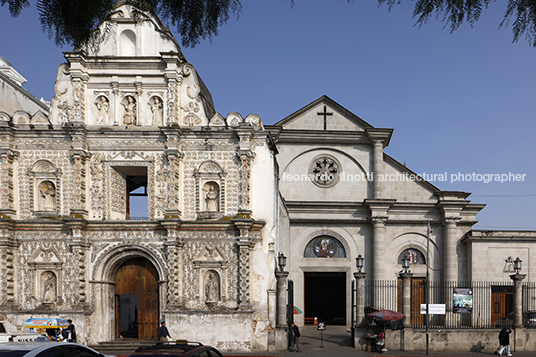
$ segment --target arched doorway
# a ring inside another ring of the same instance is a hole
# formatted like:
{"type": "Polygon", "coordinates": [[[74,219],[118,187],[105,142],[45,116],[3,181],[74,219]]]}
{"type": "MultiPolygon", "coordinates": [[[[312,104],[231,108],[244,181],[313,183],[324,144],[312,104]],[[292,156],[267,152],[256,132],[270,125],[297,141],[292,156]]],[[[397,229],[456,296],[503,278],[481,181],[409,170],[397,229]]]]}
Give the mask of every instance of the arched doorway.
{"type": "Polygon", "coordinates": [[[129,338],[143,340],[157,340],[158,316],[158,274],[153,264],[148,260],[144,258],[134,258],[126,261],[120,266],[115,276],[115,324],[116,338],[129,338]]]}

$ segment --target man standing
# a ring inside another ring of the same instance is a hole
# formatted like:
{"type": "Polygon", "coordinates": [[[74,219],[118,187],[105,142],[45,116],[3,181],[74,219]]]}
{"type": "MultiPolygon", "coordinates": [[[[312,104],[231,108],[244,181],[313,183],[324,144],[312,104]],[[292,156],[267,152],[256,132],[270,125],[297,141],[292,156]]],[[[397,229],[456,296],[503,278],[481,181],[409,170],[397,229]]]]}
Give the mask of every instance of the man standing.
{"type": "Polygon", "coordinates": [[[62,331],[62,335],[67,342],[76,342],[76,334],[75,325],[73,324],[71,319],[67,319],[68,325],[69,326],[62,331]]]}
{"type": "Polygon", "coordinates": [[[291,323],[290,334],[291,332],[291,347],[290,351],[301,352],[301,349],[299,343],[300,332],[298,326],[293,323],[291,323]]]}
{"type": "Polygon", "coordinates": [[[172,338],[171,337],[166,326],[166,324],[163,320],[163,322],[161,322],[161,327],[158,328],[158,339],[163,342],[166,342],[168,337],[172,338]]]}

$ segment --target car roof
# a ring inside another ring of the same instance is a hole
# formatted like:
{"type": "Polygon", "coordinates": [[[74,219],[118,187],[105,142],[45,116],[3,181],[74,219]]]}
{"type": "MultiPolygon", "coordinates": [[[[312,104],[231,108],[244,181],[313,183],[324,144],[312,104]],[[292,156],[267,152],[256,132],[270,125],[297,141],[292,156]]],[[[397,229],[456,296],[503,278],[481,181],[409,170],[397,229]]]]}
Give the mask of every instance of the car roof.
{"type": "Polygon", "coordinates": [[[52,347],[59,346],[76,346],[85,348],[95,352],[96,353],[103,354],[91,348],[77,343],[63,342],[50,342],[10,342],[0,343],[0,353],[3,351],[31,351],[37,353],[52,347]]]}

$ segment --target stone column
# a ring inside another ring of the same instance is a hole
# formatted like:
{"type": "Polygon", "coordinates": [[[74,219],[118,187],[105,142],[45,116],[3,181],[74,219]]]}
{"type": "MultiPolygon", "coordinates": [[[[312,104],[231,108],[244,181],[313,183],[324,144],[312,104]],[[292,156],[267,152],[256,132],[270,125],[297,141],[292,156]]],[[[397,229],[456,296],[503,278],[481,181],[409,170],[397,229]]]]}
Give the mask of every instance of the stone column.
{"type": "Polygon", "coordinates": [[[523,328],[522,319],[522,282],[525,278],[527,274],[521,274],[517,273],[509,276],[514,282],[514,328],[523,328]]]}
{"type": "Polygon", "coordinates": [[[365,283],[366,273],[362,272],[355,272],[354,275],[356,282],[356,327],[363,327],[365,319],[365,283]]]}
{"type": "Polygon", "coordinates": [[[443,267],[443,281],[454,281],[458,280],[457,257],[456,249],[457,239],[457,221],[460,219],[457,217],[446,217],[444,221],[445,232],[443,242],[443,252],[444,256],[443,267]]]}
{"type": "Polygon", "coordinates": [[[384,190],[383,183],[385,181],[380,181],[380,178],[383,174],[383,142],[380,140],[373,140],[373,150],[372,154],[373,162],[373,197],[376,199],[383,198],[384,194],[384,190]]]}
{"type": "Polygon", "coordinates": [[[372,253],[372,262],[373,266],[372,273],[372,280],[380,280],[385,279],[385,266],[384,262],[385,244],[385,225],[387,221],[388,217],[386,216],[377,216],[372,218],[373,232],[372,253]]]}
{"type": "Polygon", "coordinates": [[[367,128],[365,132],[372,144],[372,168],[368,171],[372,173],[373,187],[373,198],[378,199],[384,198],[385,190],[383,182],[380,178],[384,173],[383,152],[383,148],[387,146],[389,142],[392,133],[392,129],[367,128]]]}
{"type": "Polygon", "coordinates": [[[277,281],[277,319],[276,324],[277,328],[286,328],[287,326],[287,291],[287,281],[289,272],[285,271],[276,271],[275,273],[277,281]]]}
{"type": "Polygon", "coordinates": [[[411,327],[411,279],[413,276],[413,274],[409,272],[404,272],[399,274],[399,276],[402,280],[402,313],[407,317],[404,321],[404,326],[408,328],[411,327]]]}

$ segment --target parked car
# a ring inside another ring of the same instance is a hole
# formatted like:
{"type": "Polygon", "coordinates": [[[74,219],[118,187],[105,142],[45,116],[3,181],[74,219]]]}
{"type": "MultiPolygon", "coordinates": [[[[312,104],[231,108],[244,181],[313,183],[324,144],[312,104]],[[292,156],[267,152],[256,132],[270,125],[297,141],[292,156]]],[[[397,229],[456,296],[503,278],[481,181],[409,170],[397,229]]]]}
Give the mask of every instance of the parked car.
{"type": "Polygon", "coordinates": [[[41,342],[9,342],[0,344],[0,356],[5,357],[106,357],[103,354],[86,346],[75,343],[42,342],[41,342]]]}
{"type": "MultiPolygon", "coordinates": [[[[522,322],[523,326],[530,328],[536,328],[536,311],[526,311],[522,313],[522,322]]],[[[495,326],[500,328],[507,327],[513,327],[514,323],[514,312],[511,312],[496,322],[495,326]]]]}
{"type": "Polygon", "coordinates": [[[198,342],[191,342],[183,340],[179,340],[174,342],[160,342],[152,346],[148,346],[140,347],[132,354],[128,357],[154,357],[158,356],[173,357],[224,357],[219,351],[212,347],[203,345],[198,342]]]}

